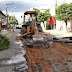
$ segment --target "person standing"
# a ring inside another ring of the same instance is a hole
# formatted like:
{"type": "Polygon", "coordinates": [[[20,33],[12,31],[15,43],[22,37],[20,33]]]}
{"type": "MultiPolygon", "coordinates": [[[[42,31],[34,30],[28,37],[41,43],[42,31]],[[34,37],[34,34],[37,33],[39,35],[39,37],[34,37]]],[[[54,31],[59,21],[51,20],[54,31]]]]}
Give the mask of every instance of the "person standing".
{"type": "Polygon", "coordinates": [[[32,14],[30,14],[29,21],[32,22],[32,14]]]}

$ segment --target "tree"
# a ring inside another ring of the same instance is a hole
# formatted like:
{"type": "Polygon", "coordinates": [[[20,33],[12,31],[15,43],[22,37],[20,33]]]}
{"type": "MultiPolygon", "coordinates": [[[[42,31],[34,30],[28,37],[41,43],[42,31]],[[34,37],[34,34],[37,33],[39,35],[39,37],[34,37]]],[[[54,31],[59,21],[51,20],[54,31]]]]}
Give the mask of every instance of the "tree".
{"type": "Polygon", "coordinates": [[[18,24],[18,21],[15,16],[9,16],[10,24],[18,24]]]}
{"type": "Polygon", "coordinates": [[[68,11],[68,15],[69,19],[72,19],[72,3],[70,3],[69,6],[68,11]]]}
{"type": "Polygon", "coordinates": [[[39,22],[43,22],[44,24],[45,18],[45,14],[41,12],[39,12],[37,18],[37,19],[39,22]]]}
{"type": "Polygon", "coordinates": [[[11,16],[9,16],[9,20],[11,20],[11,16]]]}
{"type": "Polygon", "coordinates": [[[55,15],[56,20],[64,20],[66,23],[67,26],[67,20],[68,20],[72,19],[72,3],[70,4],[65,3],[59,6],[55,9],[56,17],[55,15]]]}
{"type": "Polygon", "coordinates": [[[48,8],[45,12],[45,16],[44,14],[45,18],[45,21],[49,19],[50,19],[51,15],[49,10],[48,8]]]}
{"type": "Polygon", "coordinates": [[[50,20],[51,15],[48,9],[47,11],[46,9],[45,13],[39,12],[37,17],[39,22],[43,22],[43,24],[45,20],[46,22],[49,18],[50,20]]]}
{"type": "Polygon", "coordinates": [[[18,24],[18,21],[17,20],[13,20],[9,23],[12,24],[18,24]]]}
{"type": "Polygon", "coordinates": [[[14,16],[9,16],[9,20],[16,20],[16,17],[14,16]]]}
{"type": "Polygon", "coordinates": [[[37,16],[40,11],[39,9],[35,8],[32,9],[35,10],[37,12],[37,16]]]}
{"type": "Polygon", "coordinates": [[[44,24],[44,21],[48,20],[51,16],[51,15],[48,8],[45,12],[45,13],[40,12],[40,10],[36,8],[33,8],[33,11],[34,9],[37,13],[37,19],[39,22],[43,22],[44,24]]]}

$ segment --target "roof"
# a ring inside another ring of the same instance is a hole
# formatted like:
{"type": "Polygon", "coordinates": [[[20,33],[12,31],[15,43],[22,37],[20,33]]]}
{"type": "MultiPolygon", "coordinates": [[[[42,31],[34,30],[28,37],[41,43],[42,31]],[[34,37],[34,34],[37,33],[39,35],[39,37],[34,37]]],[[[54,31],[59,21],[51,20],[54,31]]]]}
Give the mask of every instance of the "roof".
{"type": "Polygon", "coordinates": [[[27,11],[24,13],[25,15],[30,14],[36,14],[36,11],[27,11]]]}
{"type": "Polygon", "coordinates": [[[0,12],[4,17],[5,15],[1,10],[0,12]]]}

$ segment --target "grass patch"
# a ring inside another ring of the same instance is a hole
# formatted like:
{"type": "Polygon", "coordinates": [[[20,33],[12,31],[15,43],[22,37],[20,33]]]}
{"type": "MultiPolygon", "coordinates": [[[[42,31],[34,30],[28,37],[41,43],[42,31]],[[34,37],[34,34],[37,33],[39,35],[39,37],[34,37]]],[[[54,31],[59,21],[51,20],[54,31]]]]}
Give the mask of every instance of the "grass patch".
{"type": "Polygon", "coordinates": [[[9,38],[4,35],[0,35],[0,50],[2,50],[10,48],[10,43],[9,38]]]}

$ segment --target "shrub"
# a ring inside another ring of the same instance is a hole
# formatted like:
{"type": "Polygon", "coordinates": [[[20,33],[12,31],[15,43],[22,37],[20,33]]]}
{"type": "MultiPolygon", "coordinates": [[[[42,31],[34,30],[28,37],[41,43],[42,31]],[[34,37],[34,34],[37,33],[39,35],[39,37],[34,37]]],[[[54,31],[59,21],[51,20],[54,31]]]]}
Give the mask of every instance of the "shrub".
{"type": "Polygon", "coordinates": [[[5,37],[7,36],[1,35],[0,36],[0,50],[2,50],[10,48],[10,43],[9,38],[5,37]]]}

